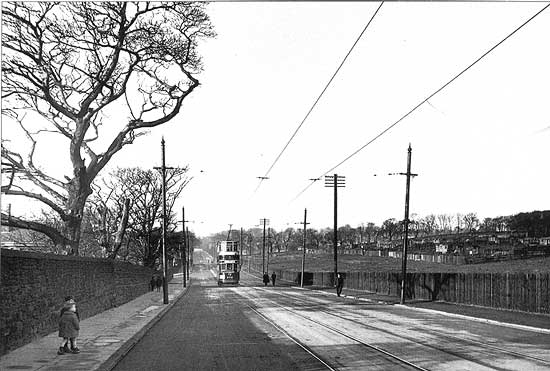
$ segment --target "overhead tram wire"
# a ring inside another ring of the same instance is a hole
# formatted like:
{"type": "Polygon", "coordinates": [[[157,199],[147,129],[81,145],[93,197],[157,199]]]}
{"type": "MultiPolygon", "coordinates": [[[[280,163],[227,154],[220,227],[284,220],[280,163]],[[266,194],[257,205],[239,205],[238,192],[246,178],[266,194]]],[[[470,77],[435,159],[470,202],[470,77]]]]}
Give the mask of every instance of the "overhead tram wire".
{"type": "Polygon", "coordinates": [[[384,3],[384,1],[382,1],[374,13],[353,44],[332,76],[305,116],[301,122],[295,130],[283,148],[273,162],[263,177],[259,177],[260,181],[254,193],[258,190],[264,180],[267,179],[270,172],[286,150],[289,145],[303,125],[319,101],[334,79],[361,38],[377,14],[384,3]]]}
{"type": "Polygon", "coordinates": [[[397,125],[421,106],[452,83],[482,59],[489,54],[508,39],[539,15],[550,6],[550,3],[544,7],[528,19],[503,39],[492,47],[473,62],[438,89],[423,100],[413,108],[400,118],[377,135],[372,139],[349,155],[337,164],[316,178],[310,179],[311,183],[304,188],[301,192],[296,195],[292,201],[294,201],[310,188],[315,182],[317,180],[330,173],[353,157],[369,145],[386,133],[397,125]]]}

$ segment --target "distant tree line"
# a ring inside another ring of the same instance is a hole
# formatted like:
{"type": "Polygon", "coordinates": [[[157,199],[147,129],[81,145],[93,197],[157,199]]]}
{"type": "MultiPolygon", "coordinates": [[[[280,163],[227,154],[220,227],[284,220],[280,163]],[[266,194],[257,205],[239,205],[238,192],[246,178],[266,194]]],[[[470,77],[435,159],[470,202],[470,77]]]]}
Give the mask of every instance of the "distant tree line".
{"type": "MultiPolygon", "coordinates": [[[[481,222],[476,213],[459,214],[432,214],[422,217],[413,214],[409,226],[410,236],[417,238],[457,233],[494,233],[512,231],[519,233],[524,233],[526,237],[539,237],[550,236],[550,210],[546,211],[536,211],[508,216],[501,216],[493,218],[484,218],[481,222]]],[[[379,241],[392,241],[402,239],[404,231],[403,222],[390,217],[380,225],[370,222],[354,227],[347,225],[338,228],[339,246],[351,246],[375,244],[379,241]]],[[[303,229],[297,228],[288,228],[278,231],[270,227],[266,232],[266,251],[272,252],[291,251],[299,250],[303,245],[303,229]]],[[[321,229],[307,229],[307,237],[306,248],[315,250],[327,246],[332,246],[333,228],[323,228],[321,229]]],[[[255,227],[243,231],[242,239],[245,253],[257,254],[261,253],[263,242],[263,229],[255,227]]],[[[211,235],[203,240],[205,246],[212,248],[215,241],[228,239],[228,230],[211,235]]],[[[239,231],[232,231],[230,239],[236,240],[240,238],[239,231]]]]}

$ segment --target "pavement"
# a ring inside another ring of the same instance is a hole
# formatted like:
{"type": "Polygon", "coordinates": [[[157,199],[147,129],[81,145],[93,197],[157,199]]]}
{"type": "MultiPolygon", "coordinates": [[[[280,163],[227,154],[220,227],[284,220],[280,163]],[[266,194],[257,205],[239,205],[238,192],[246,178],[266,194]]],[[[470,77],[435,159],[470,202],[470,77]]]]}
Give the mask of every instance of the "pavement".
{"type": "Polygon", "coordinates": [[[81,328],[77,344],[82,353],[57,355],[60,339],[56,331],[10,352],[0,358],[0,370],[38,370],[42,371],[51,370],[71,370],[102,371],[111,370],[116,364],[144,335],[151,327],[163,317],[166,313],[187,291],[183,288],[182,276],[177,273],[168,285],[169,295],[169,304],[163,304],[163,293],[154,291],[143,295],[127,303],[82,320],[79,324],[81,328]]]}
{"type": "MultiPolygon", "coordinates": [[[[158,322],[177,301],[184,296],[187,291],[183,288],[181,275],[176,275],[169,283],[169,304],[164,305],[162,292],[150,292],[122,305],[81,321],[81,329],[77,344],[82,353],[58,355],[59,339],[57,331],[14,350],[0,358],[0,370],[63,370],[110,371],[132,348],[154,324],[158,322]]],[[[515,327],[536,332],[550,333],[550,315],[545,315],[452,304],[441,302],[412,301],[405,304],[413,310],[432,311],[452,316],[458,316],[509,327],[515,327]]],[[[368,292],[343,288],[342,300],[349,299],[399,305],[399,298],[368,292]]],[[[334,288],[309,286],[303,290],[310,290],[329,295],[336,295],[334,288]]],[[[278,284],[290,285],[292,283],[278,280],[278,284]]],[[[251,274],[254,277],[261,281],[261,277],[251,274]]]]}

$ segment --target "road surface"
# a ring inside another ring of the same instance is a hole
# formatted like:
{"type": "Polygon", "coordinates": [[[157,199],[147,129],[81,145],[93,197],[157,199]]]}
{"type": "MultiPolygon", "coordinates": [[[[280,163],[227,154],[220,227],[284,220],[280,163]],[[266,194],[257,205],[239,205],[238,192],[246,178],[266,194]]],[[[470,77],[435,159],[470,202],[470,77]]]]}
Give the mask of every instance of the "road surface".
{"type": "Polygon", "coordinates": [[[342,298],[322,292],[316,292],[287,286],[265,287],[258,278],[243,273],[242,285],[234,287],[218,287],[211,271],[203,269],[193,274],[193,284],[186,295],[147,334],[117,366],[115,370],[328,370],[332,369],[345,370],[550,370],[550,335],[488,324],[413,310],[407,307],[365,302],[342,298]]]}

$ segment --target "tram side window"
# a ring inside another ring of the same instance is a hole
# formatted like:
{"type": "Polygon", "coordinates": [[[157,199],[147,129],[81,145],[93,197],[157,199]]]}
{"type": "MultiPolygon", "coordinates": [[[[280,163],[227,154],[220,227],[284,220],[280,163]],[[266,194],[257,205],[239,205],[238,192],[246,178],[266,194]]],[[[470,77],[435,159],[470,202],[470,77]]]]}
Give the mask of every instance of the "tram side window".
{"type": "Polygon", "coordinates": [[[226,270],[226,264],[221,264],[220,266],[221,270],[226,270]]]}

